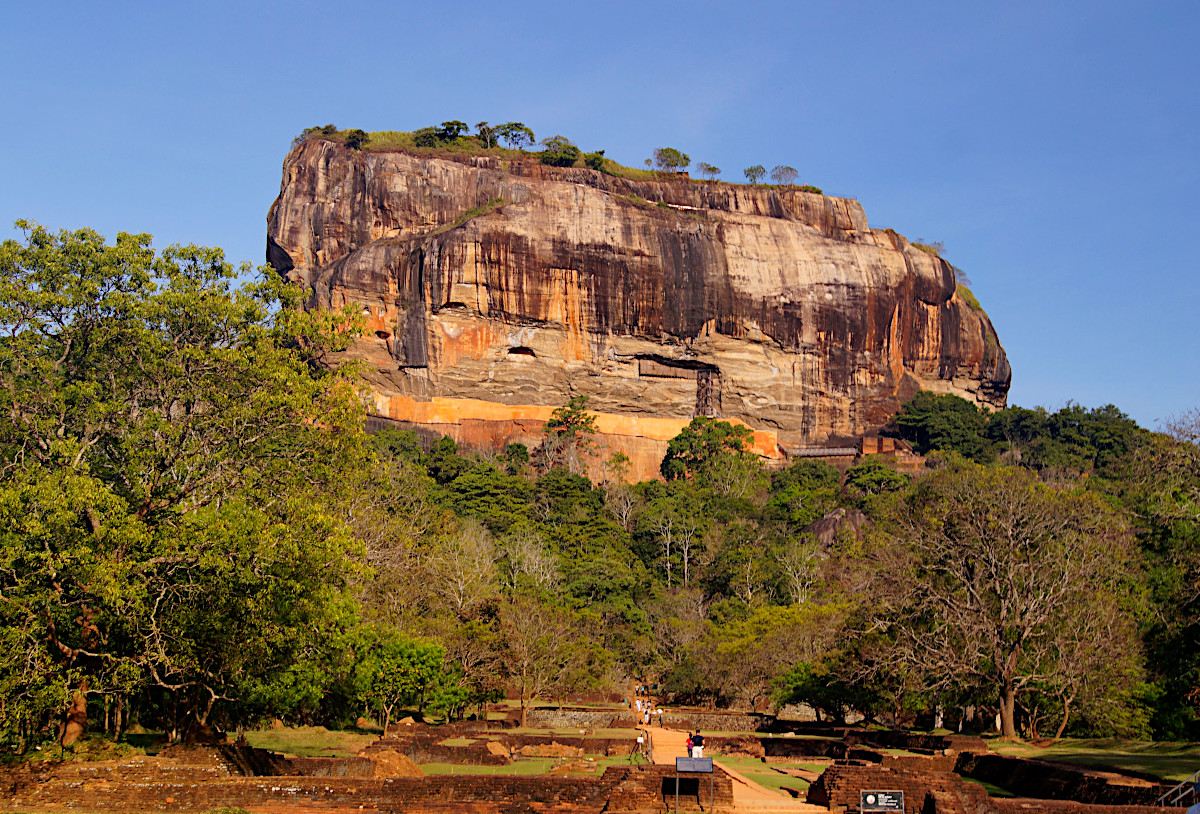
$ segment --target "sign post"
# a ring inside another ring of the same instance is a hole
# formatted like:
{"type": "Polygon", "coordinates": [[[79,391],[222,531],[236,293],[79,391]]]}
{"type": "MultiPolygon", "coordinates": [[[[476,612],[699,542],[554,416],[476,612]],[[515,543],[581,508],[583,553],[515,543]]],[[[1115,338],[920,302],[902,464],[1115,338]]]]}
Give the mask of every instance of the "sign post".
{"type": "MultiPolygon", "coordinates": [[[[710,801],[708,810],[712,812],[714,796],[713,773],[713,758],[702,758],[676,757],[675,794],[675,813],[679,810],[680,774],[708,774],[710,783],[710,801]]],[[[697,794],[699,798],[699,788],[697,794]]]]}
{"type": "Polygon", "coordinates": [[[904,814],[904,792],[900,790],[860,790],[860,814],[904,814]]]}

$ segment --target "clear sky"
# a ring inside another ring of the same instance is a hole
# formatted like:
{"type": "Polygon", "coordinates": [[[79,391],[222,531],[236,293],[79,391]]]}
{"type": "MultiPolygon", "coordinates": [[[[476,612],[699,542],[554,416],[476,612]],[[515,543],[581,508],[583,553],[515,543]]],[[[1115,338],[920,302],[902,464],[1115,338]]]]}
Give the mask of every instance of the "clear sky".
{"type": "Polygon", "coordinates": [[[402,2],[159,2],[0,3],[0,68],[7,79],[0,136],[0,236],[20,217],[56,228],[94,227],[111,238],[119,231],[150,232],[159,248],[178,241],[222,246],[231,259],[263,262],[266,210],[279,190],[281,162],[293,138],[308,125],[408,130],[450,119],[526,122],[540,138],[559,133],[628,165],[640,165],[654,147],[671,146],[724,169],[725,180],[740,181],[746,165],[792,164],[803,182],[862,201],[872,225],[946,245],[945,257],[967,272],[1008,353],[1014,371],[1010,403],[1029,407],[1115,404],[1146,426],[1200,404],[1198,224],[1200,220],[1200,10],[1199,2],[1022,2],[753,2],[402,2]]]}

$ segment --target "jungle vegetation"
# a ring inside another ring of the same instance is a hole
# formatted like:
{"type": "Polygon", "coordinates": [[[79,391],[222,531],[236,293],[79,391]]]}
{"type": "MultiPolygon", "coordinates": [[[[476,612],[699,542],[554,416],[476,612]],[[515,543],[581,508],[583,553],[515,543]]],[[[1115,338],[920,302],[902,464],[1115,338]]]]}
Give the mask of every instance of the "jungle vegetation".
{"type": "Polygon", "coordinates": [[[888,429],[928,457],[915,478],[870,455],[843,471],[810,458],[767,472],[736,425],[699,417],[670,443],[659,480],[627,484],[628,460],[603,448],[584,398],[558,408],[538,445],[484,454],[398,428],[366,434],[364,398],[355,369],[326,363],[362,328],[354,311],[305,313],[297,292],[268,269],[233,268],[218,249],[176,245],[156,254],[147,235],[120,234],[112,245],[90,229],[57,232],[21,222],[26,237],[0,246],[0,747],[14,755],[69,734],[66,717],[117,738],[133,725],[181,736],[272,720],[339,726],[368,711],[385,721],[402,706],[454,718],[505,695],[528,705],[623,687],[631,676],[657,677],[669,702],[762,708],[803,701],[834,721],[854,712],[886,724],[986,728],[998,714],[1009,737],[1079,734],[1179,738],[1195,728],[1200,690],[1200,413],[1187,414],[1158,433],[1143,429],[1114,407],[985,411],[957,397],[918,393],[888,429]]]}

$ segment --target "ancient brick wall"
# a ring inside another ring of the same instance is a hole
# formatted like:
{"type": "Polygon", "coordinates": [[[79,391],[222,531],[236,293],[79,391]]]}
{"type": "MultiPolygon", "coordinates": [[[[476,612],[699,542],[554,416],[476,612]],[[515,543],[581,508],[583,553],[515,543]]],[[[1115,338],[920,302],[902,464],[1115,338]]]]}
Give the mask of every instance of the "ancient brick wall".
{"type": "MultiPolygon", "coordinates": [[[[44,764],[0,772],[0,808],[27,811],[57,811],[65,808],[121,814],[161,811],[197,812],[224,806],[300,810],[361,808],[417,814],[454,811],[475,814],[506,814],[531,811],[588,814],[607,812],[660,812],[674,806],[674,768],[669,766],[610,766],[601,777],[445,775],[416,778],[320,777],[251,777],[234,774],[212,762],[212,755],[196,755],[211,765],[187,766],[176,759],[142,758],[98,764],[44,764]]],[[[708,778],[681,782],[680,811],[710,810],[708,778]]],[[[732,783],[719,767],[713,778],[713,798],[718,812],[732,807],[732,783]]],[[[330,765],[353,766],[355,761],[329,760],[330,765]]]]}
{"type": "Polygon", "coordinates": [[[1104,767],[1085,767],[989,754],[962,753],[957,757],[955,771],[965,776],[989,782],[1025,797],[1066,800],[1092,804],[1127,806],[1153,806],[1159,797],[1171,789],[1174,784],[1166,784],[1142,775],[1104,767]]]}
{"type": "Polygon", "coordinates": [[[954,774],[933,772],[923,773],[862,763],[838,763],[828,768],[809,789],[807,801],[835,809],[851,810],[859,808],[861,790],[897,790],[905,792],[905,814],[994,814],[989,798],[981,786],[966,782],[954,774]]]}

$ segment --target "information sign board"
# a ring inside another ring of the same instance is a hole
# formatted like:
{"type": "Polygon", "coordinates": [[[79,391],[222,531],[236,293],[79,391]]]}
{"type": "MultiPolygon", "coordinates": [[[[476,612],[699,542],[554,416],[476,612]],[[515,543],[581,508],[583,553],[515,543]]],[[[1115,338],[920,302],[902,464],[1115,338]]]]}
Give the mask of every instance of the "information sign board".
{"type": "Polygon", "coordinates": [[[713,773],[713,762],[712,758],[702,758],[676,757],[676,771],[682,773],[713,773]]]}
{"type": "Polygon", "coordinates": [[[900,790],[861,790],[860,795],[860,813],[867,814],[871,812],[878,812],[890,814],[902,814],[904,810],[904,792],[900,790]]]}

